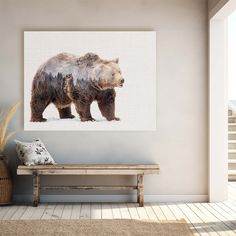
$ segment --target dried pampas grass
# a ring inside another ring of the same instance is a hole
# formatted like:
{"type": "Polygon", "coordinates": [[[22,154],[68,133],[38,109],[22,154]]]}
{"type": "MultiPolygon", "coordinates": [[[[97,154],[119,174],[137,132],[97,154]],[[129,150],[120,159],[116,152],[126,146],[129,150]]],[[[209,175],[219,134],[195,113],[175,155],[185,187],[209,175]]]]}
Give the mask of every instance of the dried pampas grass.
{"type": "Polygon", "coordinates": [[[0,120],[1,118],[0,125],[0,153],[3,153],[5,147],[8,141],[12,136],[15,133],[13,132],[8,133],[7,130],[7,129],[12,118],[17,109],[20,105],[20,102],[17,102],[16,104],[12,106],[6,114],[5,116],[2,111],[0,114],[0,120]]]}

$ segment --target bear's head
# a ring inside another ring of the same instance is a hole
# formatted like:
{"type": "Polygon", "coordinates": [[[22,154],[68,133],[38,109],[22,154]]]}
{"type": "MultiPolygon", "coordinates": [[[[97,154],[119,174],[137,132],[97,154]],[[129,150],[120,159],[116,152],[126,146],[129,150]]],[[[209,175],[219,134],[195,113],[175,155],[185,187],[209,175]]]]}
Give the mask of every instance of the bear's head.
{"type": "Polygon", "coordinates": [[[93,81],[95,81],[101,90],[103,90],[116,87],[122,87],[124,82],[124,78],[122,77],[120,68],[118,64],[119,61],[118,58],[113,60],[107,61],[101,61],[94,66],[92,73],[92,77],[93,81]]]}

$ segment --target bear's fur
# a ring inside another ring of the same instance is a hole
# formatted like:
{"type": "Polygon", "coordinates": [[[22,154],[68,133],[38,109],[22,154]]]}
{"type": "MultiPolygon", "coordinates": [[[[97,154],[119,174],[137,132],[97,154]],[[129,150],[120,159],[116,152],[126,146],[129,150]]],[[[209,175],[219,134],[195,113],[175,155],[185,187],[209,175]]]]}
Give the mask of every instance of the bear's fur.
{"type": "Polygon", "coordinates": [[[83,56],[79,57],[72,54],[65,53],[61,53],[50,59],[39,68],[33,80],[32,86],[31,103],[31,122],[41,122],[47,120],[43,117],[43,113],[46,107],[52,102],[58,110],[60,118],[74,118],[71,112],[71,103],[75,105],[77,113],[79,114],[81,121],[95,121],[90,112],[90,106],[93,101],[97,101],[100,110],[102,114],[108,121],[120,119],[115,116],[115,100],[116,94],[114,88],[123,86],[124,80],[121,75],[120,69],[118,65],[118,59],[110,60],[103,60],[97,55],[92,53],[88,53],[83,56]]]}

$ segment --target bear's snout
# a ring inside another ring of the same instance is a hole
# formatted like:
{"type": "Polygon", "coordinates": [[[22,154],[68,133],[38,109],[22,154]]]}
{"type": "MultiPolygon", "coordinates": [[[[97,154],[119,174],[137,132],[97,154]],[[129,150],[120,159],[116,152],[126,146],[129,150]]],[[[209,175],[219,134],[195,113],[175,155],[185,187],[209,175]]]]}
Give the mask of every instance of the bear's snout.
{"type": "Polygon", "coordinates": [[[125,81],[123,77],[120,81],[120,87],[122,87],[124,83],[124,82],[125,81]]]}

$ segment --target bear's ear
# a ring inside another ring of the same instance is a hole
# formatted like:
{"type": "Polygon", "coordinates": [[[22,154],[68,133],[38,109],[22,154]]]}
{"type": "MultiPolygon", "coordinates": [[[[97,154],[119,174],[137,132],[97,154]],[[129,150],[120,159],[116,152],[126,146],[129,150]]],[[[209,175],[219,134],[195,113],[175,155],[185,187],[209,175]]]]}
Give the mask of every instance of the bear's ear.
{"type": "Polygon", "coordinates": [[[99,66],[98,67],[94,69],[93,76],[94,74],[93,78],[94,80],[99,81],[100,77],[101,77],[102,71],[103,71],[105,66],[103,65],[99,66]]]}
{"type": "Polygon", "coordinates": [[[111,61],[118,64],[119,62],[119,58],[116,58],[111,61]]]}

